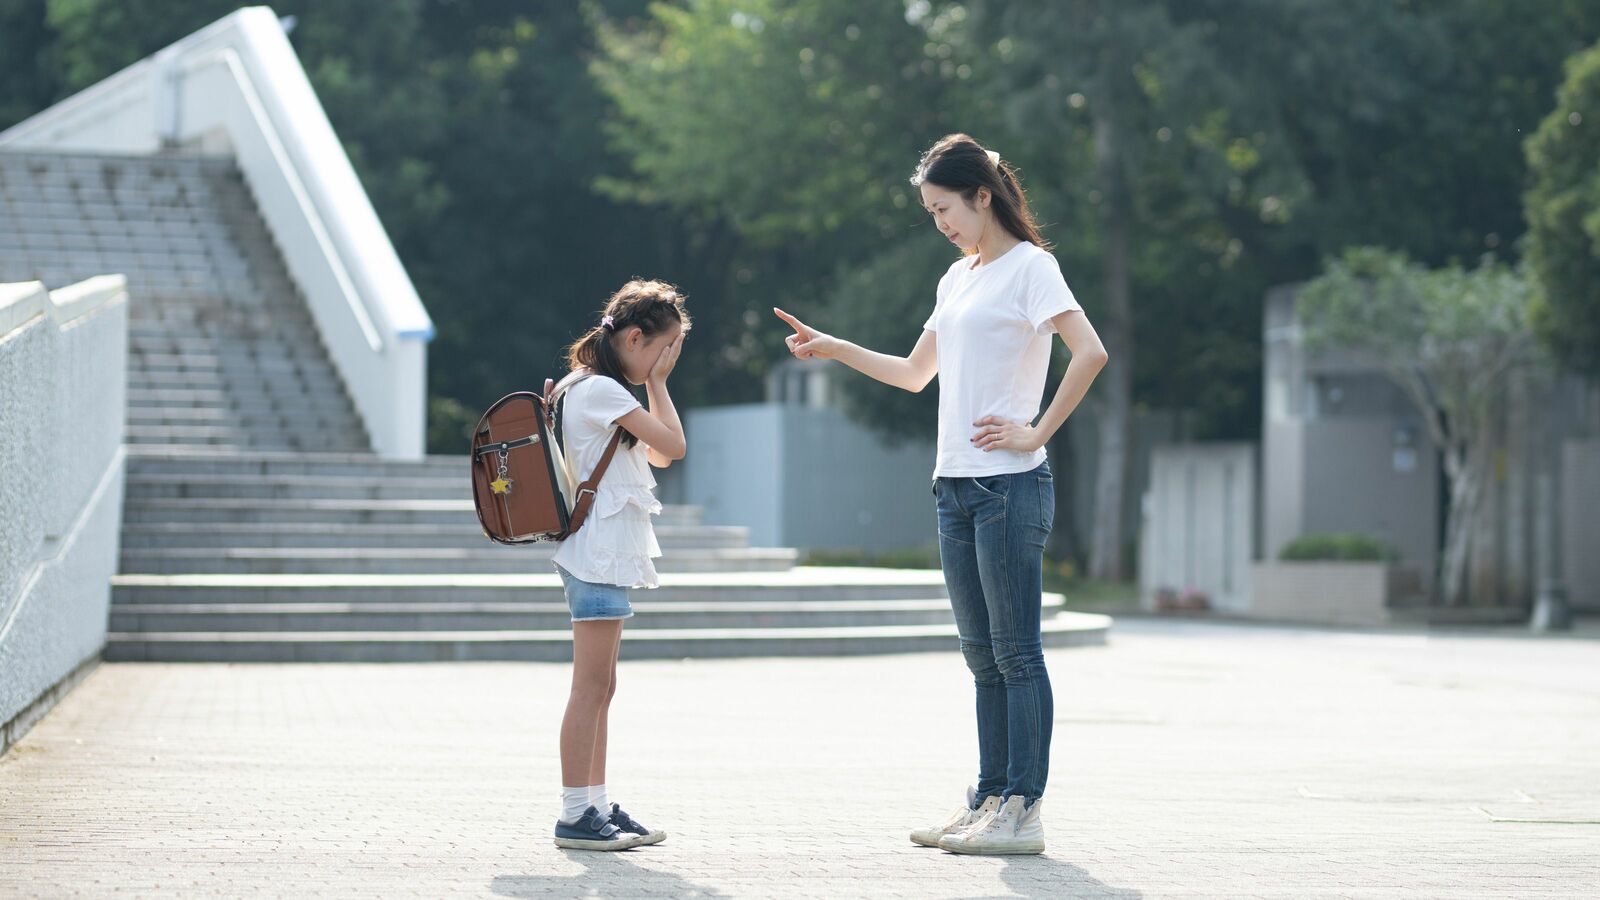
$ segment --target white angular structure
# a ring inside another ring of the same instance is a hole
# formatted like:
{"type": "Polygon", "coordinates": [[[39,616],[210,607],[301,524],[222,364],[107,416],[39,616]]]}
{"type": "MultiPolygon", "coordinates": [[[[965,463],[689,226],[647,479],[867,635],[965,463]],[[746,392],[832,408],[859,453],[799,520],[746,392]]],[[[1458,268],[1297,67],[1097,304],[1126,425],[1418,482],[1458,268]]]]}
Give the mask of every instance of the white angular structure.
{"type": "Polygon", "coordinates": [[[380,457],[418,460],[424,453],[426,397],[426,348],[434,327],[336,136],[275,14],[267,7],[244,8],[0,134],[0,149],[115,154],[153,154],[182,149],[233,156],[293,279],[303,295],[332,360],[380,457]]]}

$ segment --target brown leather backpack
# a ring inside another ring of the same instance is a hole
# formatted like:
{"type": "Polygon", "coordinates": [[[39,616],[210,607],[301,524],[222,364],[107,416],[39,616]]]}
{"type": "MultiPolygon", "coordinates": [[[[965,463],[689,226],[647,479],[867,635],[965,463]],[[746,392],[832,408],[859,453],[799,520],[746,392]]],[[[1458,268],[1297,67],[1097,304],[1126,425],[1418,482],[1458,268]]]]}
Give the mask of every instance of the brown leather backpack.
{"type": "Polygon", "coordinates": [[[544,393],[518,392],[506,395],[488,408],[473,431],[470,445],[473,494],[477,513],[485,535],[500,544],[522,544],[565,540],[581,528],[596,497],[596,490],[617,449],[623,429],[617,428],[591,476],[573,488],[559,442],[553,438],[557,429],[555,411],[566,389],[587,375],[563,381],[558,391],[547,378],[544,393]]]}

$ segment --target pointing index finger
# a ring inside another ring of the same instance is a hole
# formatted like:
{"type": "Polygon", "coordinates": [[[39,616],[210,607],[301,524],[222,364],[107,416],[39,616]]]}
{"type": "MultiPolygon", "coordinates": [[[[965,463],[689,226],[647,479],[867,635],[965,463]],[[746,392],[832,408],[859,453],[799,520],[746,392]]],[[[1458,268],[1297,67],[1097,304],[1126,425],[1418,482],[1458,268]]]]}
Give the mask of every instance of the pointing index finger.
{"type": "Polygon", "coordinates": [[[797,332],[803,334],[809,334],[809,329],[805,326],[797,319],[789,314],[778,308],[774,307],[773,312],[781,319],[796,329],[797,332]]]}

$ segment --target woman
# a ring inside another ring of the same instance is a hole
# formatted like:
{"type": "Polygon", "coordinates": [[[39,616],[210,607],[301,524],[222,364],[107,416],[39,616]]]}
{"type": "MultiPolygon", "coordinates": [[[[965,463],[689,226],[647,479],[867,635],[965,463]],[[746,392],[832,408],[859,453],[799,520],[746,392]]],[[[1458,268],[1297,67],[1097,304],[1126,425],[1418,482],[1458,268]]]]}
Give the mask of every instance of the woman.
{"type": "Polygon", "coordinates": [[[1003,160],[962,133],[942,138],[924,154],[912,179],[937,229],[964,252],[939,281],[935,307],[909,357],[874,352],[813,328],[780,310],[773,311],[796,332],[785,340],[795,357],[833,359],[884,383],[918,393],[938,374],[940,393],[933,491],[937,501],[941,562],[964,655],[976,684],[979,755],[978,782],[946,821],[911,833],[912,841],[958,853],[997,854],[1040,853],[1045,849],[1040,802],[1047,778],[1053,709],[1051,689],[1042,654],[1040,619],[1043,551],[1054,516],[1054,489],[1044,446],[1081,401],[1108,356],[1038,231],[1015,173],[1003,160]],[[1038,417],[1054,334],[1059,334],[1071,353],[1071,361],[1049,407],[1038,417]]]}

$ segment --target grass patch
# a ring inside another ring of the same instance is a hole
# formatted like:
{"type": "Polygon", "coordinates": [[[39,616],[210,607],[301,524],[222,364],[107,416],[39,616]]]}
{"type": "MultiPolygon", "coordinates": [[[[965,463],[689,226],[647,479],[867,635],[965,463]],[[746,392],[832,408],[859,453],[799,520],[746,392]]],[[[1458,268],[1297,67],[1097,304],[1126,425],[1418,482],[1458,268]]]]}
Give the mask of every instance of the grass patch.
{"type": "MultiPolygon", "coordinates": [[[[1095,580],[1078,576],[1070,562],[1060,562],[1046,559],[1044,574],[1044,591],[1065,595],[1068,609],[1111,614],[1140,612],[1138,585],[1133,581],[1121,582],[1095,580]]],[[[937,546],[928,546],[883,552],[871,552],[853,549],[809,551],[800,565],[828,567],[867,567],[901,569],[939,569],[940,563],[937,546]]]]}
{"type": "Polygon", "coordinates": [[[806,554],[800,565],[831,567],[866,567],[900,569],[940,569],[940,562],[937,547],[927,546],[880,552],[871,552],[857,549],[813,550],[806,554]]]}
{"type": "Polygon", "coordinates": [[[1071,610],[1112,614],[1123,613],[1136,613],[1140,611],[1138,588],[1136,582],[1105,581],[1083,578],[1051,571],[1047,568],[1044,579],[1044,588],[1046,592],[1063,594],[1066,599],[1066,607],[1071,610]]]}

